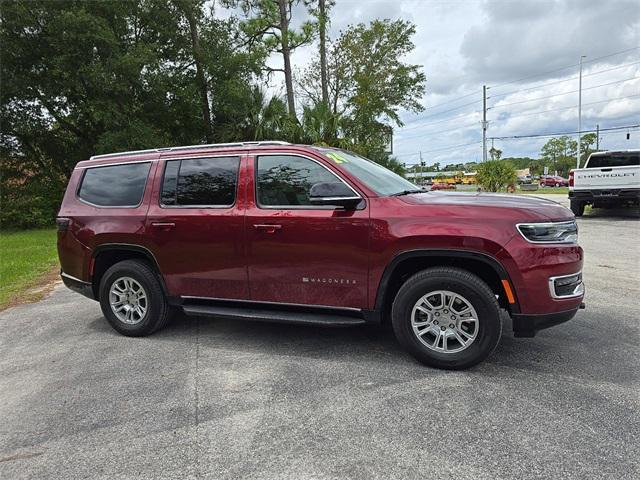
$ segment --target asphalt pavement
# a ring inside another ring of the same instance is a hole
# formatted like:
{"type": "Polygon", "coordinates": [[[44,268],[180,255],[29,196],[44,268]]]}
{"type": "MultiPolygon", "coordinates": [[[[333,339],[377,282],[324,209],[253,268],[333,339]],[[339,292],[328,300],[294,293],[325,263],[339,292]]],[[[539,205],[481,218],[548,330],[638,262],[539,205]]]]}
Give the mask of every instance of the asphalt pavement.
{"type": "Polygon", "coordinates": [[[98,304],[57,285],[50,297],[36,304],[18,306],[0,313],[0,479],[57,478],[229,478],[303,479],[364,478],[492,479],[511,478],[638,478],[640,474],[640,257],[640,219],[636,212],[598,212],[579,219],[580,241],[585,251],[586,309],[570,322],[542,332],[534,339],[514,339],[507,324],[501,344],[488,360],[469,371],[449,372],[423,367],[402,351],[388,330],[366,326],[337,329],[180,317],[162,331],[148,338],[126,338],[115,333],[102,317],[98,304]]]}

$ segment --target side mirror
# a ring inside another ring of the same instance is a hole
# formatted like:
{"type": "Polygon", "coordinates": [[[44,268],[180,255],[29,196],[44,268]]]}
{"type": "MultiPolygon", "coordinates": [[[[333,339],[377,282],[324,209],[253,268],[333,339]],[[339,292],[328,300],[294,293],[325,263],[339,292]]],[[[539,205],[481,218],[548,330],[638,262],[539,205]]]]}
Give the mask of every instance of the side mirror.
{"type": "Polygon", "coordinates": [[[353,209],[362,201],[361,197],[354,193],[348,186],[341,182],[322,182],[312,185],[309,195],[310,202],[315,205],[321,205],[340,206],[346,209],[353,209]]]}

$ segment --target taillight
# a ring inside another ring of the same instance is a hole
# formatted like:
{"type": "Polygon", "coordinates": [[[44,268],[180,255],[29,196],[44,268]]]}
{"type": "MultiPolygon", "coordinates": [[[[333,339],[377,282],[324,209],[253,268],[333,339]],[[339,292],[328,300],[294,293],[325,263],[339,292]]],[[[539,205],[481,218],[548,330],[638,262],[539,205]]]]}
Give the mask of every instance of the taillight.
{"type": "Polygon", "coordinates": [[[71,222],[70,218],[58,217],[56,219],[56,223],[58,232],[62,232],[67,231],[71,222]]]}
{"type": "Polygon", "coordinates": [[[575,172],[571,171],[569,173],[569,186],[572,187],[574,186],[574,173],[575,172]]]}

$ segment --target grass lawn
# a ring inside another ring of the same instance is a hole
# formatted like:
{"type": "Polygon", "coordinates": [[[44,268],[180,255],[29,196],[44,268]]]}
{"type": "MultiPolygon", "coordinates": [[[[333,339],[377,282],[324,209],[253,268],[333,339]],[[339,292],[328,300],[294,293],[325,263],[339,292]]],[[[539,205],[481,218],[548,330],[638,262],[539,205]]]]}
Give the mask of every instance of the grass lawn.
{"type": "Polygon", "coordinates": [[[1,309],[22,298],[27,290],[42,283],[44,277],[51,273],[54,268],[58,263],[56,245],[56,229],[48,229],[6,232],[0,232],[0,309],[1,309]]]}
{"type": "Polygon", "coordinates": [[[516,190],[516,193],[521,194],[530,194],[534,195],[549,194],[561,194],[568,195],[568,191],[569,191],[568,187],[546,187],[544,188],[540,188],[534,191],[528,191],[516,190]]]}

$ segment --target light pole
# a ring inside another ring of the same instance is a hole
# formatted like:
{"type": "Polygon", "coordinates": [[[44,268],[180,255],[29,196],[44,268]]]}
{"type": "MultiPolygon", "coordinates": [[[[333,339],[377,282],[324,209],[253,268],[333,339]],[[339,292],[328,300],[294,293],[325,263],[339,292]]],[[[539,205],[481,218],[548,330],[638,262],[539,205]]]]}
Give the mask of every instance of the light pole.
{"type": "Polygon", "coordinates": [[[579,86],[578,117],[578,134],[577,151],[576,168],[580,168],[581,146],[581,116],[582,94],[582,79],[583,59],[587,57],[583,55],[580,57],[579,70],[579,86]]]}
{"type": "Polygon", "coordinates": [[[483,151],[483,162],[487,162],[487,149],[486,140],[487,125],[486,114],[487,110],[486,101],[487,101],[486,92],[487,88],[485,84],[483,87],[483,110],[482,131],[483,135],[482,139],[483,151]]]}

